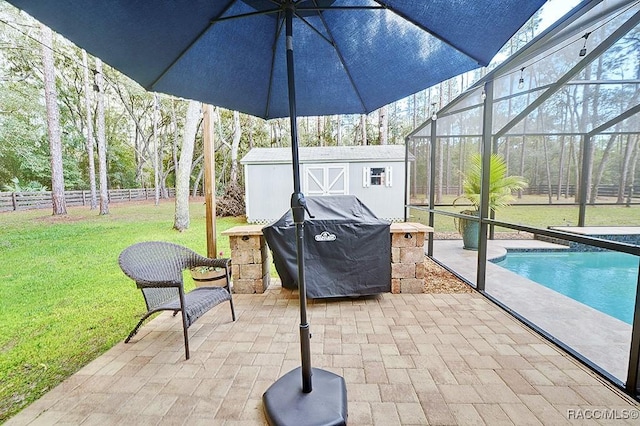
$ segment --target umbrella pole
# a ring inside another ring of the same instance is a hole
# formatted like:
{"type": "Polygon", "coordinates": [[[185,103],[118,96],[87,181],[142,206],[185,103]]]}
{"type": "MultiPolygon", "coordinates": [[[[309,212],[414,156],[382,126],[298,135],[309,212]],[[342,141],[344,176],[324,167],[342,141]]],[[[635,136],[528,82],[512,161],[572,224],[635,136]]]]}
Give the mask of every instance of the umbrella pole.
{"type": "Polygon", "coordinates": [[[286,53],[290,119],[293,177],[294,190],[291,199],[291,204],[293,220],[296,228],[296,244],[300,313],[300,335],[301,355],[302,389],[305,394],[312,391],[310,344],[310,338],[309,325],[307,319],[307,305],[304,260],[304,224],[306,205],[306,201],[301,190],[297,126],[297,117],[295,93],[295,82],[293,62],[292,9],[288,8],[286,12],[286,53]]]}
{"type": "Polygon", "coordinates": [[[307,318],[307,304],[304,263],[304,225],[305,211],[312,217],[306,206],[306,202],[301,189],[299,164],[293,52],[293,15],[295,6],[292,0],[288,0],[285,4],[287,76],[288,82],[294,191],[291,198],[292,215],[296,228],[296,240],[300,317],[300,333],[302,390],[295,384],[299,383],[298,369],[294,369],[277,380],[263,395],[265,414],[270,425],[346,425],[347,413],[347,402],[346,385],[342,377],[321,369],[312,369],[310,353],[310,333],[307,318]],[[312,375],[315,375],[315,391],[312,392],[312,375]]]}

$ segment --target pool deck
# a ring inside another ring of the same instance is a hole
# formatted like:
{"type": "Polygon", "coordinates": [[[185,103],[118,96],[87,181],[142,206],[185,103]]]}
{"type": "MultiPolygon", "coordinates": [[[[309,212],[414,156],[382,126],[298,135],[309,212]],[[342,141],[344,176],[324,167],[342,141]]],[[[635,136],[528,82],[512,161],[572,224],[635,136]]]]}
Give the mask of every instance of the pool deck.
{"type": "MultiPolygon", "coordinates": [[[[398,426],[419,425],[529,425],[612,424],[611,420],[584,420],[584,413],[634,415],[612,423],[635,425],[640,405],[508,315],[477,292],[461,294],[383,294],[369,298],[309,300],[308,312],[313,334],[311,346],[313,366],[339,374],[346,380],[350,425],[398,426]]],[[[5,425],[209,425],[242,426],[266,425],[261,395],[283,374],[300,365],[299,324],[299,294],[272,284],[263,294],[235,294],[236,322],[231,322],[228,306],[219,306],[206,313],[190,328],[191,358],[185,361],[180,320],[165,312],[144,325],[130,344],[119,343],[9,420],[5,425]]]]}
{"type": "MultiPolygon", "coordinates": [[[[632,326],[505,269],[493,263],[488,262],[485,291],[517,314],[527,319],[541,329],[580,354],[622,382],[626,382],[632,326]]],[[[477,271],[477,252],[463,249],[461,240],[434,240],[434,258],[447,266],[468,281],[475,284],[477,271]]],[[[505,255],[507,249],[528,250],[567,250],[566,246],[535,240],[490,240],[488,247],[488,259],[498,259],[505,255]]],[[[595,233],[602,234],[604,228],[598,227],[595,233]]],[[[607,228],[607,233],[614,228],[607,228]]]]}

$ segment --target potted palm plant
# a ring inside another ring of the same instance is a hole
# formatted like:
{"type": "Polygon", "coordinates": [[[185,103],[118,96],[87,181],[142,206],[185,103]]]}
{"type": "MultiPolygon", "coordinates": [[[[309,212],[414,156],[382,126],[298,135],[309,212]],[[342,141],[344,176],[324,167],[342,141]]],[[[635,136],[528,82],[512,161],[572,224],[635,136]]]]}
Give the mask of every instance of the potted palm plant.
{"type": "MultiPolygon", "coordinates": [[[[489,190],[489,210],[495,212],[501,208],[510,205],[513,200],[512,192],[526,188],[527,184],[525,179],[521,176],[507,176],[507,166],[504,160],[497,154],[492,154],[490,161],[489,190]]],[[[463,176],[463,194],[455,200],[453,204],[463,199],[471,203],[471,208],[463,210],[461,214],[478,217],[479,213],[482,171],[482,158],[480,154],[474,154],[470,160],[470,167],[463,176]]],[[[457,230],[463,236],[464,249],[477,250],[479,238],[479,221],[462,218],[454,218],[457,230]]]]}

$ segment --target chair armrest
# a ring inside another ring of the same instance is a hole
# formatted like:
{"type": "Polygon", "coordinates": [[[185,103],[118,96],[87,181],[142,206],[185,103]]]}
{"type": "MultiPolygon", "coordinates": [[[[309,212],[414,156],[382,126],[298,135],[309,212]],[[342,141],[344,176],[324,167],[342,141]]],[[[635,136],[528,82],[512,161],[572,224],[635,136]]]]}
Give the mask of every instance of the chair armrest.
{"type": "Polygon", "coordinates": [[[223,268],[227,269],[230,267],[231,259],[227,258],[210,258],[202,256],[199,256],[193,260],[192,264],[188,266],[188,268],[207,267],[212,267],[223,268]]]}
{"type": "Polygon", "coordinates": [[[182,280],[178,281],[174,280],[166,281],[168,280],[153,280],[137,279],[135,281],[138,288],[164,288],[181,287],[183,284],[182,280]]]}
{"type": "Polygon", "coordinates": [[[190,249],[173,243],[154,241],[136,243],[126,248],[119,256],[119,264],[125,274],[134,280],[139,288],[160,287],[183,287],[183,270],[201,267],[209,267],[224,268],[230,278],[230,269],[231,259],[225,258],[215,259],[202,256],[190,249]]]}

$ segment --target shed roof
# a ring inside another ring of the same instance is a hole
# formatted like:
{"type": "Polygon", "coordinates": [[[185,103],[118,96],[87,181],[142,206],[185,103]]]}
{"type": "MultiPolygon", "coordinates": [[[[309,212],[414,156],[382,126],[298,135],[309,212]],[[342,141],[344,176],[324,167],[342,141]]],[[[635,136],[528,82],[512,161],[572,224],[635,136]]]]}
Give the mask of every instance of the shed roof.
{"type": "MultiPolygon", "coordinates": [[[[349,162],[386,161],[405,161],[405,145],[368,145],[366,146],[343,146],[321,147],[299,147],[299,154],[300,161],[306,163],[330,162],[334,161],[349,162]]],[[[291,163],[291,148],[252,148],[241,160],[241,164],[258,164],[291,163]]]]}

